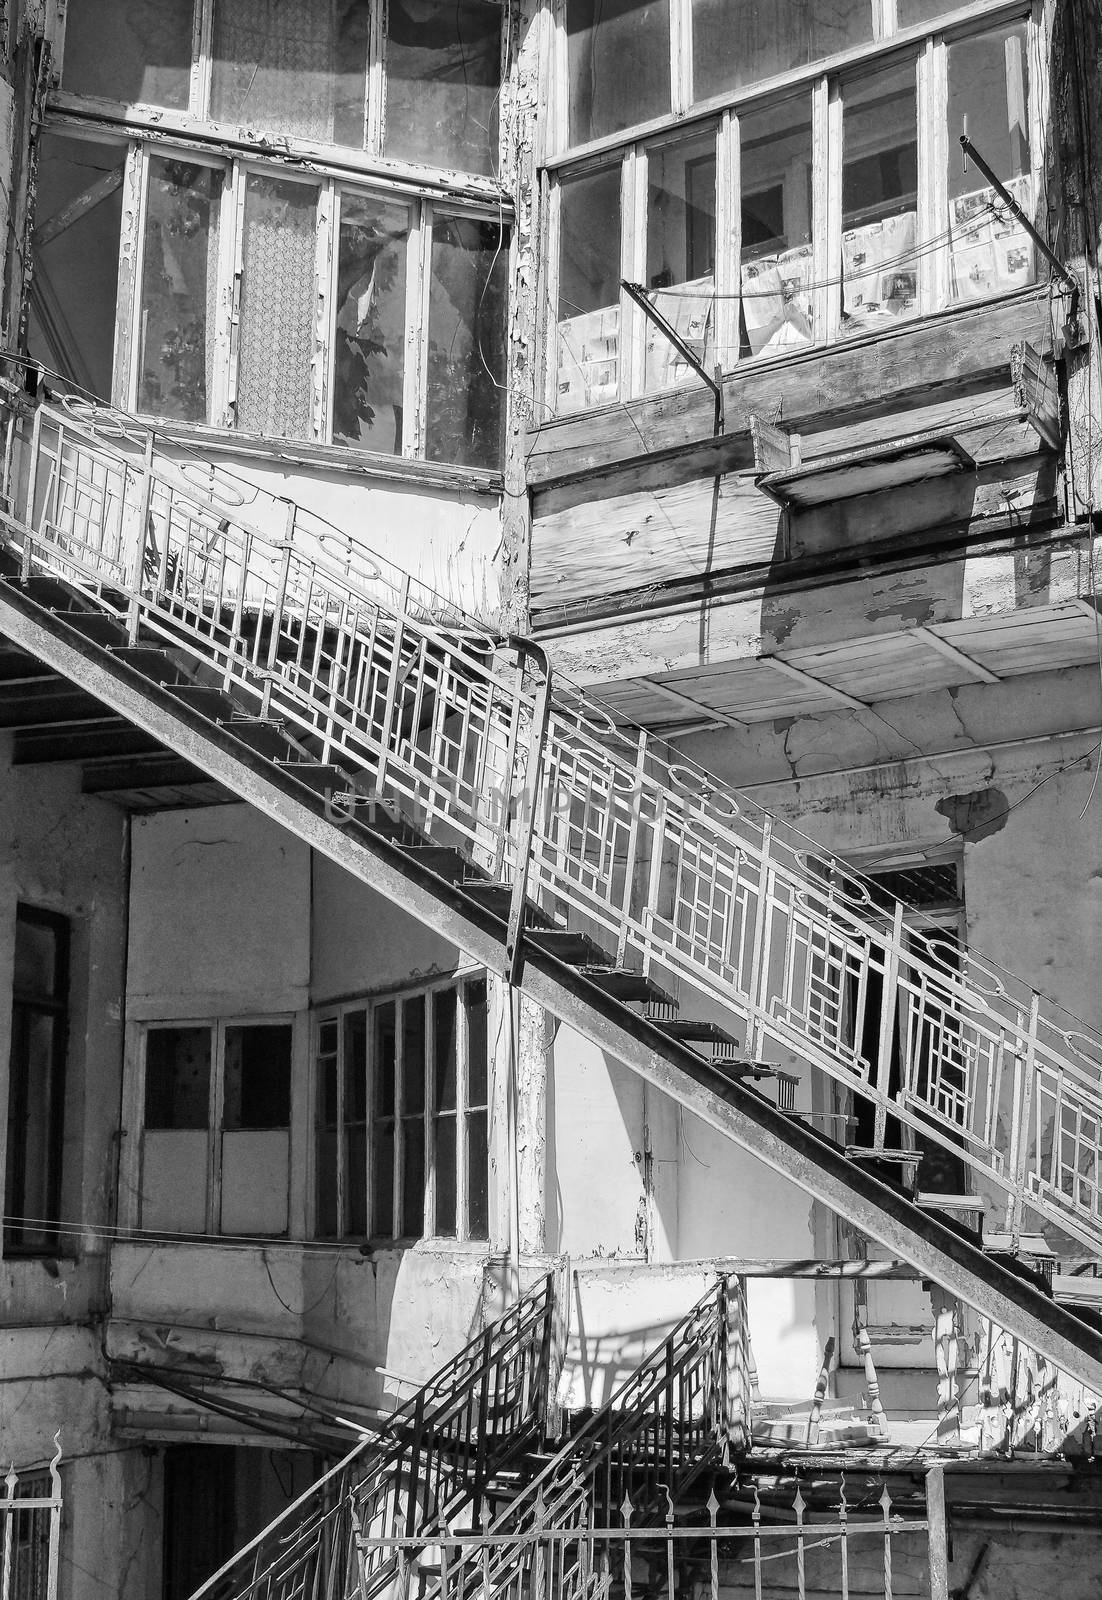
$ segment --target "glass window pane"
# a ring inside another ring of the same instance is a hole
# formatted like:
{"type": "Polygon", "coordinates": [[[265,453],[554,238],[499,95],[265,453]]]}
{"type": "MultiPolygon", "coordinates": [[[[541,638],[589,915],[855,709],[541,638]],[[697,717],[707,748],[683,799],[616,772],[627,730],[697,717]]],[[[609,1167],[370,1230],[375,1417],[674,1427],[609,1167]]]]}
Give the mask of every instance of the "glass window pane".
{"type": "Polygon", "coordinates": [[[193,0],[70,0],[66,17],[63,86],[67,91],[131,104],[138,103],[177,109],[188,108],[192,48],[193,0]]]}
{"type": "Polygon", "coordinates": [[[330,1238],[338,1236],[337,1202],[337,1132],[332,1129],[318,1131],[316,1147],[317,1170],[316,1175],[317,1204],[316,1233],[321,1237],[330,1238]]]}
{"type": "Polygon", "coordinates": [[[433,998],[434,1024],[434,1080],[433,1109],[437,1112],[454,1109],[456,1105],[456,1032],[457,998],[454,988],[436,992],[433,998]]]}
{"type": "Polygon", "coordinates": [[[361,1123],[366,1120],[367,1110],[367,1014],[364,1009],[346,1013],[344,1020],[344,1118],[346,1123],[361,1123]]]}
{"type": "Polygon", "coordinates": [[[387,10],[385,147],[387,154],[401,159],[489,175],[497,171],[502,7],[493,0],[455,0],[447,6],[429,6],[422,0],[390,0],[387,10]]]}
{"type": "Polygon", "coordinates": [[[872,0],[692,0],[694,97],[698,101],[817,61],[873,38],[872,0]]]}
{"type": "Polygon", "coordinates": [[[373,1236],[381,1238],[393,1237],[394,1126],[389,1122],[384,1124],[376,1124],[372,1148],[372,1215],[371,1232],[373,1236]]]}
{"type": "Polygon", "coordinates": [[[915,65],[910,62],[844,87],[842,208],[842,332],[857,333],[916,313],[917,143],[915,65]]]}
{"type": "Polygon", "coordinates": [[[1036,272],[1033,242],[971,163],[964,171],[958,139],[966,132],[991,169],[1006,184],[1028,216],[1033,214],[1033,199],[1029,147],[1029,94],[1025,26],[1019,25],[952,44],[948,51],[948,110],[950,274],[953,298],[968,300],[1008,291],[1032,282],[1036,272]]]}
{"type": "Polygon", "coordinates": [[[223,1126],[227,1129],[263,1129],[286,1128],[290,1122],[290,1095],[292,1032],[290,1024],[230,1025],[225,1032],[223,1126]]]}
{"type": "Polygon", "coordinates": [[[454,1115],[438,1119],[435,1126],[435,1166],[436,1200],[434,1231],[438,1237],[456,1237],[456,1120],[454,1115]]]}
{"type": "Polygon", "coordinates": [[[813,337],[811,281],[813,269],[811,240],[812,182],[811,101],[803,94],[740,117],[741,163],[741,253],[740,356],[773,355],[809,343],[813,337]]]}
{"type": "MultiPolygon", "coordinates": [[[[711,368],[714,358],[715,183],[716,175],[715,134],[711,132],[700,138],[648,149],[647,252],[647,286],[653,291],[656,308],[680,334],[699,360],[711,368]]],[[[646,389],[665,388],[688,380],[699,381],[671,343],[653,324],[646,324],[646,389]]]]}
{"type": "Polygon", "coordinates": [[[491,469],[500,466],[505,416],[505,319],[509,246],[508,234],[496,222],[437,216],[432,231],[428,367],[426,456],[430,460],[491,469]]]}
{"type": "Polygon", "coordinates": [[[569,141],[574,146],[666,113],[671,109],[669,0],[567,0],[569,103],[569,141]]]}
{"type": "Polygon", "coordinates": [[[145,1127],[153,1129],[201,1129],[208,1127],[210,1094],[211,1054],[211,1030],[208,1026],[151,1028],[147,1034],[145,1102],[145,1127]]]}
{"type": "Polygon", "coordinates": [[[395,1002],[389,1001],[376,1006],[375,1013],[374,1087],[374,1113],[377,1118],[393,1116],[395,1107],[396,1034],[395,1002]]]}
{"type": "Polygon", "coordinates": [[[320,1038],[323,1046],[329,1038],[334,1041],[327,1051],[319,1050],[317,1063],[318,1107],[317,1118],[319,1126],[334,1127],[338,1117],[337,1060],[335,1045],[336,1024],[325,1024],[320,1031],[320,1038]]]}
{"type": "Polygon", "coordinates": [[[338,257],[336,333],[334,365],[333,441],[386,453],[400,453],[402,445],[404,362],[406,325],[406,250],[409,227],[408,208],[345,193],[341,199],[338,257]]]}
{"type": "Polygon", "coordinates": [[[425,1188],[425,1149],[424,1126],[423,1121],[410,1119],[403,1123],[404,1139],[402,1185],[402,1214],[400,1236],[410,1238],[420,1237],[424,1234],[425,1188]]]}
{"type": "Polygon", "coordinates": [[[468,1237],[478,1240],[489,1239],[489,1203],[487,1117],[484,1111],[468,1117],[468,1237]]]}
{"type": "Polygon", "coordinates": [[[901,29],[934,19],[958,8],[959,0],[896,0],[897,16],[897,27],[901,29]]]}
{"type": "Polygon", "coordinates": [[[310,378],[314,353],[316,187],[249,173],[246,181],[236,418],[239,429],[264,436],[307,439],[312,431],[310,378]]]}
{"type": "Polygon", "coordinates": [[[217,284],[219,209],[224,176],[221,170],[155,156],[150,161],[144,237],[144,261],[141,292],[138,405],[140,410],[191,421],[210,421],[217,284]]]}
{"type": "Polygon", "coordinates": [[[347,1129],[345,1151],[345,1187],[346,1207],[345,1232],[353,1236],[367,1236],[366,1128],[361,1125],[347,1129]]]}
{"type": "Polygon", "coordinates": [[[616,401],[619,387],[619,284],[621,276],[620,225],[621,167],[617,166],[562,182],[560,193],[560,228],[561,240],[559,280],[557,409],[560,414],[616,401]]]}
{"type": "Polygon", "coordinates": [[[488,1015],[487,988],[484,981],[467,984],[468,1050],[468,1105],[473,1108],[484,1107],[487,1103],[488,1063],[488,1015]]]}
{"type": "Polygon", "coordinates": [[[44,133],[40,149],[33,270],[29,306],[29,344],[31,354],[101,400],[111,400],[125,146],[44,133]]]}
{"type": "Polygon", "coordinates": [[[403,1116],[422,1113],[425,1106],[425,997],[421,995],[407,1000],[402,1005],[402,1042],[401,1109],[403,1116]]]}
{"type": "Polygon", "coordinates": [[[357,149],[363,147],[370,0],[348,0],[337,8],[328,0],[216,0],[214,15],[211,117],[280,135],[345,144],[357,149]]]}

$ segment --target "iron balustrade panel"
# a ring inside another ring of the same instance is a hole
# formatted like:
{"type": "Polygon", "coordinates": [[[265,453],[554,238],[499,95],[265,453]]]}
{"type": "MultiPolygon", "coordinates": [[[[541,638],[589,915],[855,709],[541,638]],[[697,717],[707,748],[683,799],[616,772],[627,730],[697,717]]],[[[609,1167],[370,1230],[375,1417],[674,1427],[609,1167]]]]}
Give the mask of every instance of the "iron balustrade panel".
{"type": "Polygon", "coordinates": [[[618,962],[652,975],[659,986],[719,1003],[744,1032],[743,1048],[752,1058],[804,1062],[874,1109],[879,1139],[890,1118],[962,1157],[980,1182],[1003,1191],[1012,1227],[1026,1206],[1093,1248],[1102,1247],[1102,1039],[1037,991],[970,952],[908,925],[902,904],[640,730],[624,730],[599,704],[556,675],[546,734],[540,738],[540,671],[533,652],[494,633],[325,520],[207,464],[172,459],[149,431],[114,412],[98,423],[43,404],[31,416],[10,414],[3,522],[27,572],[46,570],[75,584],[137,634],[187,648],[264,715],[280,717],[304,754],[348,768],[351,792],[331,797],[337,823],[374,795],[393,799],[426,836],[457,847],[498,880],[518,883],[552,920],[611,944],[618,962]],[[530,820],[531,852],[516,860],[530,820]]]}

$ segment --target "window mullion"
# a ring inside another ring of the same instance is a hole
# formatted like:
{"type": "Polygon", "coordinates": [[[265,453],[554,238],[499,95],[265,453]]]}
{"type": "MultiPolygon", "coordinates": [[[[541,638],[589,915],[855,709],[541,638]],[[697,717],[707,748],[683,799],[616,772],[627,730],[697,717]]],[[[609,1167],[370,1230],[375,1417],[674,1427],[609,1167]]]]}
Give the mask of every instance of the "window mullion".
{"type": "Polygon", "coordinates": [[[741,178],[740,123],[737,113],[729,111],[723,114],[717,133],[716,188],[716,253],[714,331],[716,361],[723,371],[734,367],[738,359],[739,339],[741,248],[741,178]]]}
{"type": "Polygon", "coordinates": [[[567,23],[567,0],[552,0],[553,26],[546,81],[550,100],[550,111],[546,135],[546,156],[562,153],[569,147],[569,65],[567,23]]]}
{"type": "Polygon", "coordinates": [[[235,162],[232,171],[230,211],[223,258],[228,273],[222,281],[227,285],[226,384],[222,426],[232,429],[236,424],[238,385],[238,368],[243,254],[244,208],[247,176],[241,162],[235,162]]]}
{"type": "Polygon", "coordinates": [[[692,15],[691,0],[669,0],[670,6],[671,102],[674,114],[684,114],[691,107],[693,94],[692,73],[692,15]]]}
{"type": "Polygon", "coordinates": [[[348,1177],[346,1167],[347,1120],[345,1090],[345,1014],[343,1008],[336,1013],[336,1052],[335,1069],[336,1106],[335,1110],[336,1130],[335,1148],[336,1178],[336,1190],[335,1209],[337,1238],[347,1237],[349,1220],[348,1187],[348,1177]]]}
{"type": "Polygon", "coordinates": [[[385,123],[385,0],[373,0],[370,9],[368,52],[365,85],[364,126],[363,140],[365,150],[372,155],[381,155],[384,147],[385,123]]]}
{"type": "Polygon", "coordinates": [[[338,209],[336,183],[331,179],[321,184],[318,195],[315,246],[315,266],[318,291],[315,296],[314,371],[311,400],[313,437],[322,442],[330,441],[333,397],[333,360],[337,295],[335,231],[338,225],[338,209]]]}
{"type": "Polygon", "coordinates": [[[842,215],[843,106],[840,84],[831,84],[824,76],[814,86],[812,119],[813,191],[813,281],[817,286],[814,292],[814,335],[817,343],[837,338],[840,324],[840,294],[842,215]]]}
{"type": "Polygon", "coordinates": [[[918,60],[917,98],[918,102],[918,195],[916,244],[917,256],[917,295],[920,314],[929,314],[947,304],[949,295],[949,252],[943,237],[940,245],[934,242],[946,232],[948,215],[947,54],[941,41],[929,40],[918,60]]]}
{"type": "MultiPolygon", "coordinates": [[[[621,276],[634,283],[646,285],[647,203],[647,154],[644,145],[635,145],[626,151],[621,171],[621,276]]],[[[644,389],[647,324],[643,311],[620,289],[620,399],[643,394],[644,389]]]]}
{"type": "Polygon", "coordinates": [[[411,230],[407,243],[406,364],[404,382],[405,415],[411,419],[410,428],[403,428],[403,455],[423,459],[426,451],[428,361],[429,351],[429,296],[433,205],[422,199],[418,208],[418,221],[411,230]]]}
{"type": "Polygon", "coordinates": [[[120,234],[112,374],[112,402],[123,409],[132,409],[137,386],[136,370],[141,359],[141,340],[140,336],[141,302],[142,241],[148,153],[144,144],[133,142],[128,145],[123,175],[122,217],[120,234]]]}
{"type": "Polygon", "coordinates": [[[193,19],[193,44],[189,99],[189,109],[191,116],[206,119],[209,114],[211,91],[213,36],[213,13],[215,0],[195,0],[193,19]]]}
{"type": "Polygon", "coordinates": [[[561,235],[562,191],[560,179],[545,176],[543,180],[547,190],[545,212],[547,220],[546,299],[539,312],[543,336],[538,342],[539,356],[543,363],[542,379],[536,392],[544,398],[544,413],[535,419],[537,425],[556,414],[558,397],[558,371],[560,343],[559,322],[559,289],[561,266],[561,235]]]}
{"type": "Polygon", "coordinates": [[[873,12],[873,31],[875,40],[884,40],[892,37],[897,30],[897,0],[872,0],[873,12]]]}
{"type": "Polygon", "coordinates": [[[1030,106],[1029,125],[1030,160],[1032,186],[1030,216],[1043,234],[1047,235],[1046,154],[1046,136],[1051,120],[1049,76],[1042,65],[1051,59],[1051,42],[1049,26],[1049,8],[1040,0],[1035,0],[1026,25],[1027,56],[1025,74],[1030,106]]]}

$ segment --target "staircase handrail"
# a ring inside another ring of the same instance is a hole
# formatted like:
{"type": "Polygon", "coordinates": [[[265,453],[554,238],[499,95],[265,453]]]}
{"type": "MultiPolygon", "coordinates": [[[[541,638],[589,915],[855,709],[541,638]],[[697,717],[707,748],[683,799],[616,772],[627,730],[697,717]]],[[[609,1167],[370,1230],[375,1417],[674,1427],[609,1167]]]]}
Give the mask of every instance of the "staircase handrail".
{"type": "MultiPolygon", "coordinates": [[[[210,656],[230,687],[263,684],[262,709],[320,742],[322,755],[362,769],[380,794],[392,790],[423,826],[508,881],[517,877],[517,834],[532,841],[522,865],[530,895],[560,924],[570,917],[671,991],[685,985],[740,1019],[745,1056],[797,1070],[806,1062],[873,1109],[878,1148],[892,1119],[964,1158],[977,1181],[1006,1197],[1006,1226],[1017,1232],[1027,1208],[1095,1249],[1102,1245],[1102,1035],[1002,968],[919,927],[904,904],[642,730],[627,731],[595,700],[556,673],[544,736],[528,740],[538,712],[531,659],[511,640],[508,663],[485,630],[457,643],[469,619],[389,564],[377,590],[296,543],[297,512],[286,502],[289,538],[264,544],[265,571],[249,565],[252,534],[237,533],[225,503],[213,509],[173,481],[171,505],[158,507],[155,435],[128,422],[135,481],[124,491],[165,528],[154,573],[132,555],[123,596],[131,619],[210,656]],[[221,537],[215,562],[191,548],[188,516],[221,537]],[[260,623],[243,621],[245,579],[260,623]]],[[[94,425],[39,406],[34,416],[29,469],[7,476],[10,527],[30,526],[23,548],[63,575],[83,557],[73,547],[97,490],[59,441],[55,477],[64,480],[63,527],[34,488],[43,430],[82,429],[70,451],[105,451],[94,425]]],[[[12,417],[6,461],[30,426],[12,417]]],[[[105,588],[109,551],[92,577],[105,588]]],[[[519,975],[523,943],[509,966],[519,975]]]]}
{"type": "MultiPolygon", "coordinates": [[[[196,1590],[191,1600],[280,1600],[282,1580],[301,1580],[303,1564],[322,1561],[329,1540],[328,1560],[345,1568],[352,1559],[353,1513],[359,1526],[379,1526],[393,1537],[409,1537],[422,1529],[431,1531],[441,1517],[481,1496],[487,1473],[539,1438],[546,1427],[555,1277],[547,1273],[488,1327],[478,1333],[384,1421],[378,1436],[362,1440],[196,1590]],[[505,1394],[499,1410],[492,1404],[505,1394]]],[[[376,1577],[382,1582],[395,1557],[379,1545],[376,1577]]]]}

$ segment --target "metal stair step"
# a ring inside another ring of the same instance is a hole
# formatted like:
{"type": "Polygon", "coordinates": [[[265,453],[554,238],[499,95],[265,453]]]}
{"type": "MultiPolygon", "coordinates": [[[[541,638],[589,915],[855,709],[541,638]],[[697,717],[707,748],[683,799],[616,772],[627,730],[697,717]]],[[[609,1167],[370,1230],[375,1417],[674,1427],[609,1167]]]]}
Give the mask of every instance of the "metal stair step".
{"type": "Polygon", "coordinates": [[[282,722],[255,720],[243,718],[230,718],[222,721],[218,724],[241,742],[259,754],[274,759],[286,756],[290,747],[282,722]]]}
{"type": "Polygon", "coordinates": [[[340,768],[331,764],[294,760],[280,760],[276,763],[284,772],[315,792],[328,795],[347,792],[352,784],[348,774],[340,768]]]}
{"type": "Polygon", "coordinates": [[[777,1074],[776,1068],[769,1063],[730,1056],[715,1056],[712,1061],[712,1065],[729,1075],[742,1079],[749,1078],[759,1080],[775,1078],[777,1074]]]}
{"type": "Polygon", "coordinates": [[[717,1024],[692,1019],[669,1018],[665,1019],[652,1019],[653,1025],[671,1038],[684,1043],[698,1043],[734,1051],[740,1047],[740,1041],[717,1024]]]}
{"type": "Polygon", "coordinates": [[[461,882],[471,870],[471,864],[458,849],[452,847],[428,845],[413,845],[405,847],[405,853],[411,861],[453,884],[461,882]]]}
{"type": "MultiPolygon", "coordinates": [[[[459,884],[464,893],[504,921],[508,921],[512,900],[512,889],[510,885],[487,879],[483,880],[467,877],[459,884]]],[[[525,919],[526,929],[549,929],[552,925],[549,917],[529,901],[526,906],[525,919]]]]}
{"type": "Polygon", "coordinates": [[[183,670],[173,659],[168,650],[147,646],[120,646],[111,652],[118,660],[130,666],[153,682],[168,685],[186,683],[190,681],[183,670]]]}
{"type": "Polygon", "coordinates": [[[62,610],[75,609],[74,604],[78,597],[76,592],[62,580],[45,574],[33,574],[25,580],[15,580],[26,595],[42,606],[54,610],[62,610]]]}
{"type": "Polygon", "coordinates": [[[53,610],[54,615],[91,641],[108,647],[125,644],[127,640],[126,628],[116,619],[105,613],[65,609],[53,610]]]}
{"type": "Polygon", "coordinates": [[[223,722],[231,720],[236,709],[229,693],[212,687],[186,682],[167,686],[173,696],[212,721],[223,722]]]}
{"type": "Polygon", "coordinates": [[[623,968],[585,968],[584,976],[613,998],[623,1002],[654,1002],[673,1003],[673,998],[664,991],[646,974],[623,968]]]}
{"type": "Polygon", "coordinates": [[[566,964],[584,969],[592,967],[609,968],[614,966],[614,956],[599,945],[587,934],[566,929],[532,929],[527,936],[529,944],[554,956],[566,964]]]}

